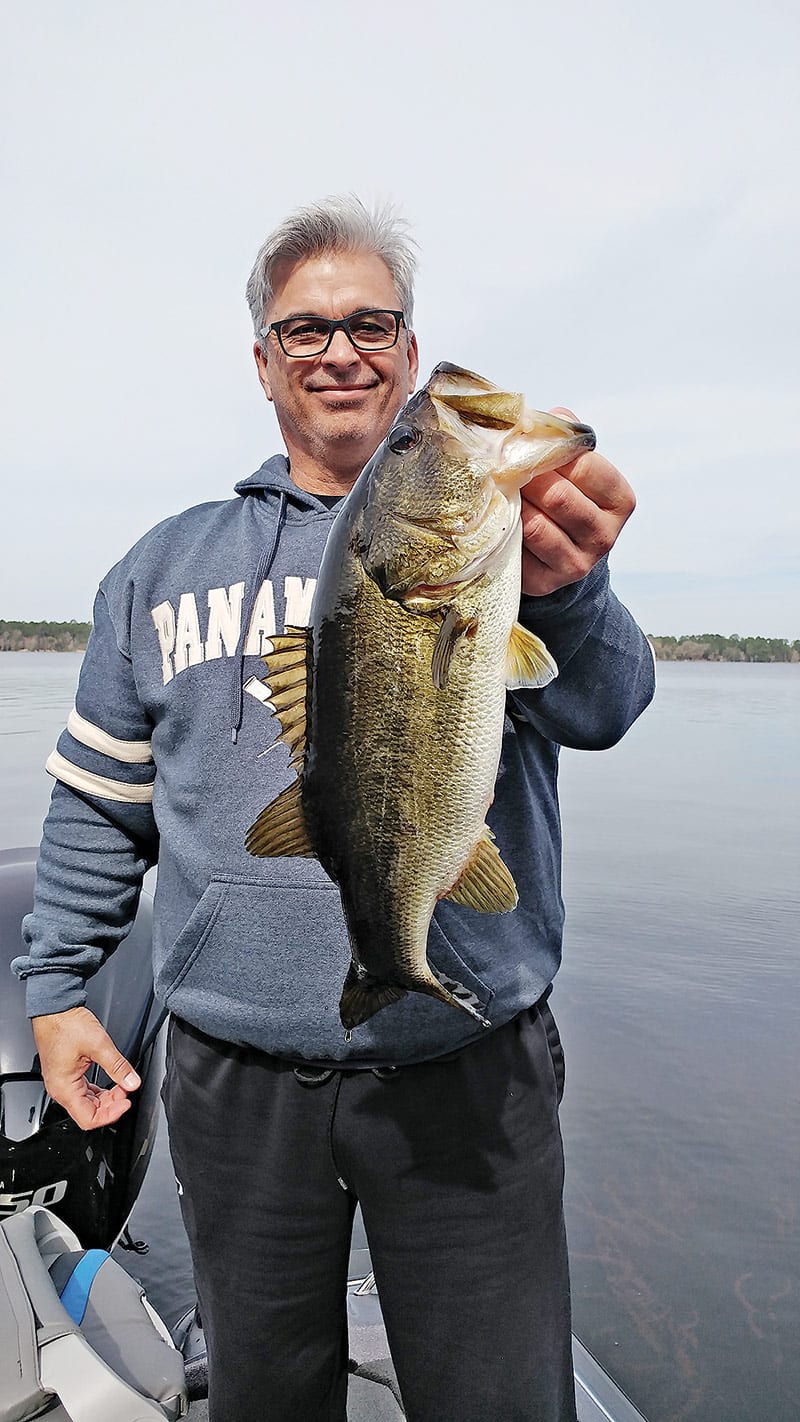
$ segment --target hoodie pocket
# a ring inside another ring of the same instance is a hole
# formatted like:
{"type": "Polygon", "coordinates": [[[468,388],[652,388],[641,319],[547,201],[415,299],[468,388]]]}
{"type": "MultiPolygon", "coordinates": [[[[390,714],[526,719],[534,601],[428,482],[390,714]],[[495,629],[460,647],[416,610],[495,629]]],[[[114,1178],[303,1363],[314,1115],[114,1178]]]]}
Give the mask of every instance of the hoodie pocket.
{"type": "Polygon", "coordinates": [[[156,990],[171,1011],[210,1034],[227,1040],[263,1044],[276,1053],[297,1051],[297,1040],[309,1039],[312,1052],[333,1029],[339,1037],[343,1036],[337,1008],[350,957],[338,890],[319,873],[315,883],[307,872],[292,883],[237,880],[211,881],[178,937],[157,967],[156,990]]]}
{"type": "Polygon", "coordinates": [[[172,947],[167,953],[158,971],[158,979],[163,989],[163,997],[166,1002],[190,970],[211,934],[230,888],[229,884],[222,881],[212,881],[204,892],[172,947]]]}

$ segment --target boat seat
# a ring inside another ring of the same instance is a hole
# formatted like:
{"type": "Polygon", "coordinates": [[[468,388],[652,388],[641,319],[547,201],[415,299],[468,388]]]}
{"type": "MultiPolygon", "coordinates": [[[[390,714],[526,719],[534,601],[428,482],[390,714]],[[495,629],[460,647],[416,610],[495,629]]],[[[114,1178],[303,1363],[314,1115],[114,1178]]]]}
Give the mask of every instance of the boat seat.
{"type": "Polygon", "coordinates": [[[55,1397],[61,1405],[46,1412],[47,1422],[175,1422],[188,1411],[182,1356],[172,1343],[165,1325],[147,1302],[140,1284],[103,1250],[83,1250],[75,1234],[50,1211],[40,1206],[32,1206],[0,1223],[0,1422],[25,1422],[40,1415],[55,1397]]]}

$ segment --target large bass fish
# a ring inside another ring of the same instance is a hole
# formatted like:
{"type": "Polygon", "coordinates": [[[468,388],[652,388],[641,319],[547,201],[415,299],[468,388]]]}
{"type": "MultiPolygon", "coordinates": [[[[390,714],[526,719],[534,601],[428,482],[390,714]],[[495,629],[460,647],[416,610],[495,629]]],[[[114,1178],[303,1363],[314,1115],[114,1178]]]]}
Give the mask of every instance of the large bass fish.
{"type": "Polygon", "coordinates": [[[246,836],[246,848],[257,856],[316,856],[339,888],[353,955],[339,1006],[347,1032],[413,989],[486,1019],[435,976],[425,955],[428,930],[436,902],[445,897],[480,912],[501,913],[516,907],[517,891],[486,824],[499,763],[507,688],[544,687],[558,672],[543,643],[517,623],[521,576],[520,488],[537,474],[559,467],[596,443],[590,428],[526,408],[522,399],[459,367],[442,364],[406,406],[341,507],[324,550],[309,626],[275,637],[265,658],[270,701],[298,776],[259,816],[246,836]]]}

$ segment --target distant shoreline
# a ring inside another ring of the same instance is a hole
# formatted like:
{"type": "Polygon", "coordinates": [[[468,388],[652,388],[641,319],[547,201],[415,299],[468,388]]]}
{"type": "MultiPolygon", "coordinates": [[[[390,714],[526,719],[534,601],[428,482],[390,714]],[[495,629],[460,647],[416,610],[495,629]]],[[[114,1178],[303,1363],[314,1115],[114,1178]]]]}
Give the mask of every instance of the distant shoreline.
{"type": "Polygon", "coordinates": [[[725,636],[719,634],[703,633],[683,637],[663,636],[659,637],[650,635],[649,639],[657,660],[664,661],[746,662],[763,664],[772,663],[800,663],[800,638],[790,642],[780,638],[725,636]]]}
{"type": "MultiPolygon", "coordinates": [[[[649,633],[649,640],[658,661],[752,662],[761,663],[800,663],[800,639],[790,641],[781,638],[724,636],[713,632],[678,636],[656,636],[649,633]]],[[[32,622],[0,620],[0,652],[85,652],[91,628],[91,623],[72,620],[68,622],[32,622]]]]}

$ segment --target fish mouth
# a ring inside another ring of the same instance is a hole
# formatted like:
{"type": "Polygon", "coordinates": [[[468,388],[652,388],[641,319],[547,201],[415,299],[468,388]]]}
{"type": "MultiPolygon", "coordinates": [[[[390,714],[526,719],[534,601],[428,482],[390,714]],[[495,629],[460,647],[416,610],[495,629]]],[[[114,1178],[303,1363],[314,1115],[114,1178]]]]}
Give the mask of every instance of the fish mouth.
{"type": "Polygon", "coordinates": [[[502,488],[519,489],[534,476],[559,467],[596,447],[596,435],[591,426],[528,407],[521,394],[502,390],[476,373],[442,362],[435,369],[425,389],[437,418],[440,431],[457,439],[470,451],[490,461],[494,480],[502,488]]]}

